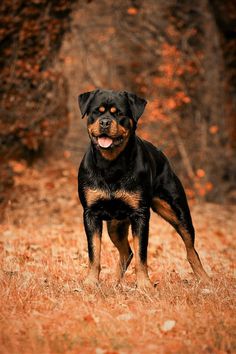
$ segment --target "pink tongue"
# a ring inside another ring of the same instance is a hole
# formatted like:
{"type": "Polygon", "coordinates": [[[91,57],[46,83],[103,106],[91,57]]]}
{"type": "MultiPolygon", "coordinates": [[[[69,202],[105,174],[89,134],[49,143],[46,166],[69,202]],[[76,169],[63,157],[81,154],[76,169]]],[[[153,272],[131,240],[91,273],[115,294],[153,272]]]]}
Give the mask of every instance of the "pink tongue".
{"type": "Polygon", "coordinates": [[[104,148],[108,148],[112,143],[112,139],[108,137],[99,137],[98,139],[98,143],[100,147],[104,148]]]}

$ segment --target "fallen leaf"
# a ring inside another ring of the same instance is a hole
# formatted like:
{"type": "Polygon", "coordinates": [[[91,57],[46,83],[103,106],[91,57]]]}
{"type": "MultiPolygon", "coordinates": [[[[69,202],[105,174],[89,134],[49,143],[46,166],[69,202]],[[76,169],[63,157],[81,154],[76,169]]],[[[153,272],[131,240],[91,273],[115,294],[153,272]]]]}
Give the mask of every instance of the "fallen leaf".
{"type": "Polygon", "coordinates": [[[166,320],[161,327],[161,329],[163,332],[167,332],[172,330],[175,326],[176,325],[176,321],[174,320],[166,320]]]}
{"type": "Polygon", "coordinates": [[[122,314],[118,316],[117,317],[118,320],[128,321],[134,318],[134,315],[131,313],[124,313],[126,314],[122,314]]]}
{"type": "Polygon", "coordinates": [[[94,321],[94,319],[92,315],[88,314],[89,315],[84,316],[84,321],[88,322],[89,323],[95,322],[94,321]]]}
{"type": "Polygon", "coordinates": [[[106,352],[107,351],[101,348],[96,348],[95,351],[96,354],[105,354],[106,352]]]}
{"type": "Polygon", "coordinates": [[[202,289],[201,293],[205,295],[207,295],[213,292],[209,289],[207,288],[203,288],[205,289],[202,289]]]}

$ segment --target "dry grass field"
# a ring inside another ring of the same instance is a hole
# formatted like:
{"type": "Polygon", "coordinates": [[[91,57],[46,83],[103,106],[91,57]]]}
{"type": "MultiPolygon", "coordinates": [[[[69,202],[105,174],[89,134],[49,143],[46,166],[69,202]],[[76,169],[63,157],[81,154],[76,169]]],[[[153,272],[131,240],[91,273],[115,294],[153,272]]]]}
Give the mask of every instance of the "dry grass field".
{"type": "Polygon", "coordinates": [[[183,243],[171,227],[156,215],[152,215],[150,233],[149,256],[149,266],[150,276],[156,286],[152,294],[142,292],[136,289],[133,262],[125,277],[123,285],[119,290],[114,286],[113,277],[117,254],[106,233],[103,238],[101,284],[99,288],[94,290],[87,290],[82,286],[87,269],[87,248],[82,222],[82,210],[77,197],[76,170],[66,157],[58,162],[53,160],[46,164],[40,163],[30,168],[21,163],[11,162],[15,173],[16,190],[5,214],[5,220],[0,226],[1,267],[0,274],[0,354],[33,353],[93,353],[97,354],[134,353],[161,353],[165,354],[178,353],[209,353],[219,354],[236,352],[235,275],[235,231],[236,227],[235,206],[204,204],[193,204],[191,208],[197,236],[196,245],[206,269],[212,278],[211,284],[205,285],[200,284],[194,279],[186,258],[183,243]]]}

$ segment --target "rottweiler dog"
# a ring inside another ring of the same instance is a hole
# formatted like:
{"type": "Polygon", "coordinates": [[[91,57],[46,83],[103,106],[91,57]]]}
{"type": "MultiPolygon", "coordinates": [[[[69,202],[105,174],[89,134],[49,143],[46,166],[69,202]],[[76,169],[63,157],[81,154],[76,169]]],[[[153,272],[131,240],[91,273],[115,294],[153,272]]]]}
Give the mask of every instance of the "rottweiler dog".
{"type": "Polygon", "coordinates": [[[165,155],[151,143],[140,138],[135,133],[138,121],[146,106],[146,100],[126,91],[117,92],[110,90],[96,90],[79,95],[78,100],[82,116],[88,115],[87,126],[91,143],[79,167],[78,182],[79,195],[84,211],[83,216],[88,245],[89,269],[85,284],[90,286],[98,284],[100,269],[100,260],[103,220],[107,222],[108,233],[112,241],[119,252],[119,259],[116,272],[116,282],[120,282],[131,261],[134,251],[136,277],[138,287],[146,289],[152,287],[148,274],[147,265],[147,254],[150,212],[150,208],[161,216],[173,226],[184,242],[187,253],[187,258],[196,276],[203,280],[207,280],[208,276],[204,270],[199,257],[194,247],[194,230],[186,197],[182,184],[173,171],[165,155]],[[128,241],[128,231],[130,224],[133,238],[133,252],[128,241]]]}

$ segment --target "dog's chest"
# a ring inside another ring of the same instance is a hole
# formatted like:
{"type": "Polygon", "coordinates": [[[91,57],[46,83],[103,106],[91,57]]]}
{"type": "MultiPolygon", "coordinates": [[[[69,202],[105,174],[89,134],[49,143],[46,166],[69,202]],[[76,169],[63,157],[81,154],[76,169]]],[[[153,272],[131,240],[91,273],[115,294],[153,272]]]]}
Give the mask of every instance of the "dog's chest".
{"type": "Polygon", "coordinates": [[[122,219],[127,217],[131,213],[138,209],[140,204],[141,199],[141,195],[140,191],[129,191],[122,189],[111,191],[107,189],[100,189],[87,188],[85,191],[85,198],[88,206],[95,213],[101,217],[106,220],[113,219],[122,219]]]}

